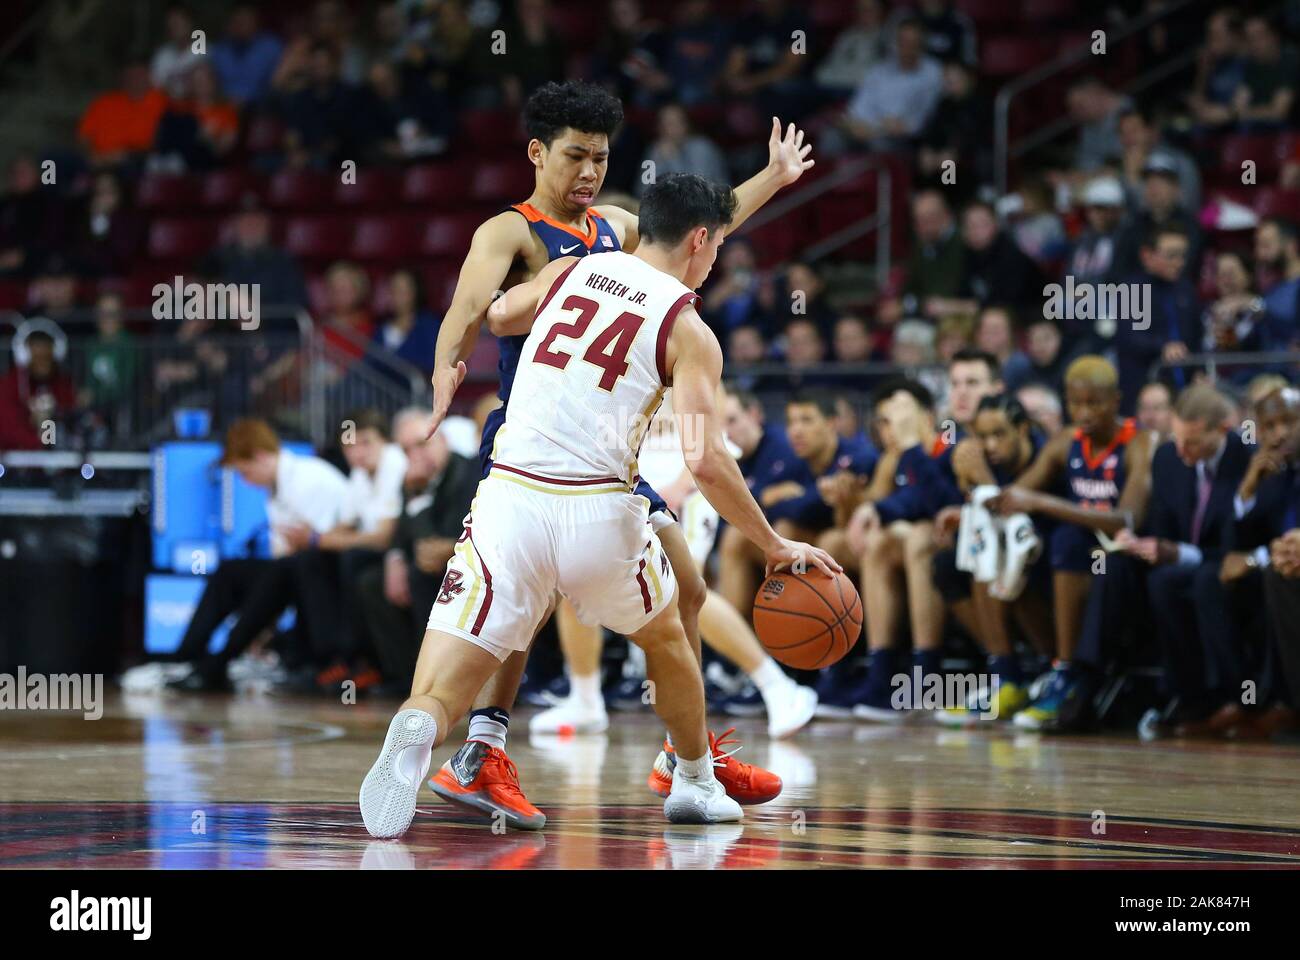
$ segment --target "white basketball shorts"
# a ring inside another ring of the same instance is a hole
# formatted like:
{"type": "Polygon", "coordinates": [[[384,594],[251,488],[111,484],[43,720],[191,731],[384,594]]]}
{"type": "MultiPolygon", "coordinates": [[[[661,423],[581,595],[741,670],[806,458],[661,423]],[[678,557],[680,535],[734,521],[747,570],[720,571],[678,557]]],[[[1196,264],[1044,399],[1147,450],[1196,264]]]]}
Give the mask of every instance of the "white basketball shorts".
{"type": "Polygon", "coordinates": [[[498,463],[481,483],[429,617],[428,628],[456,635],[485,649],[503,661],[513,652],[527,649],[557,591],[571,601],[580,619],[628,636],[643,627],[672,601],[677,586],[668,559],[650,525],[647,502],[617,478],[571,481],[548,478],[498,463]]]}

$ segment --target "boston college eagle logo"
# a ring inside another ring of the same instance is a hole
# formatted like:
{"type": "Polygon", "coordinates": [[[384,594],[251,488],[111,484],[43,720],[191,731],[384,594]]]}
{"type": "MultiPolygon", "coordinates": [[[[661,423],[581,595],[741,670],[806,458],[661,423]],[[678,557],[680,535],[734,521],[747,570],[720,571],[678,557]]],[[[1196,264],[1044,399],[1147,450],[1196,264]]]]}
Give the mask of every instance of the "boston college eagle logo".
{"type": "Polygon", "coordinates": [[[446,604],[451,602],[455,597],[464,592],[465,588],[461,582],[463,575],[460,571],[453,569],[447,571],[438,596],[435,602],[439,604],[446,604]]]}

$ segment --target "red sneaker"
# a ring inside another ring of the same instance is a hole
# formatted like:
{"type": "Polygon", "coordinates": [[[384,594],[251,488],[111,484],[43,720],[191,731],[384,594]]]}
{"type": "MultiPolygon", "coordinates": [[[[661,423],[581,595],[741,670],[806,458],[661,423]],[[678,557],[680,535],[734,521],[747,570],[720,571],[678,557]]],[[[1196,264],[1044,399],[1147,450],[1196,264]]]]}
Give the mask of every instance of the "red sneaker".
{"type": "MultiPolygon", "coordinates": [[[[734,733],[734,726],[718,737],[709,731],[710,748],[714,759],[715,776],[732,799],[743,805],[755,805],[768,802],[780,795],[783,785],[780,777],[762,768],[735,759],[734,754],[742,747],[738,745],[732,750],[724,752],[720,748],[737,741],[728,735],[734,733]]],[[[671,790],[673,772],[676,762],[674,748],[666,740],[663,749],[657,758],[647,781],[649,788],[658,795],[666,798],[671,790]]]]}
{"type": "Polygon", "coordinates": [[[428,782],[432,790],[442,799],[468,808],[490,818],[503,817],[510,826],[524,830],[541,830],[547,821],[545,815],[528,801],[521,789],[516,766],[503,751],[477,740],[469,740],[452,756],[428,782]]]}

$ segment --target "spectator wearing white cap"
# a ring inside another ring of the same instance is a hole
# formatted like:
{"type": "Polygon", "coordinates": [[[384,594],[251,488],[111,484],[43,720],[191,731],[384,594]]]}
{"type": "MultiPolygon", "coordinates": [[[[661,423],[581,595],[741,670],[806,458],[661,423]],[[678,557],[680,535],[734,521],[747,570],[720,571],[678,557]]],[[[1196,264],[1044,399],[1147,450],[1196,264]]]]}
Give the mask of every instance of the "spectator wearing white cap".
{"type": "Polygon", "coordinates": [[[1086,184],[1081,195],[1086,224],[1068,258],[1066,272],[1074,277],[1075,283],[1104,283],[1112,278],[1114,270],[1115,243],[1125,215],[1125,198],[1122,185],[1115,176],[1101,176],[1093,179],[1086,184]]]}

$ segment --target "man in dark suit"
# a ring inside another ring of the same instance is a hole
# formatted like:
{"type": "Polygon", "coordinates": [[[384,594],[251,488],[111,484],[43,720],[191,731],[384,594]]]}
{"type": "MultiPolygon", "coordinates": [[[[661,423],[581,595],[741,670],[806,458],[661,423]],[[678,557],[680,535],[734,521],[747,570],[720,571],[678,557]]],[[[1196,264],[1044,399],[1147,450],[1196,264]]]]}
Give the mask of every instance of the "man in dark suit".
{"type": "MultiPolygon", "coordinates": [[[[1250,701],[1267,709],[1245,712],[1236,702],[1223,709],[1234,716],[1239,735],[1267,737],[1296,725],[1295,703],[1300,687],[1300,574],[1300,391],[1288,386],[1268,393],[1256,403],[1255,420],[1258,445],[1234,499],[1237,549],[1224,557],[1220,577],[1226,583],[1240,584],[1235,589],[1253,591],[1257,603],[1262,592],[1268,643],[1260,676],[1258,696],[1250,701]]],[[[1247,651],[1237,649],[1239,659],[1247,651]]]]}
{"type": "Polygon", "coordinates": [[[1146,731],[1188,734],[1224,700],[1238,696],[1240,688],[1227,689],[1237,678],[1218,668],[1237,646],[1234,627],[1240,621],[1218,576],[1222,557],[1233,548],[1236,529],[1233,499],[1249,464],[1249,450],[1229,425],[1234,411],[1228,399],[1207,384],[1185,389],[1176,402],[1173,419],[1173,439],[1157,448],[1152,465],[1152,494],[1144,537],[1123,530],[1116,538],[1125,553],[1150,566],[1146,578],[1147,594],[1165,672],[1164,687],[1170,698],[1162,714],[1144,719],[1146,731]]]}

